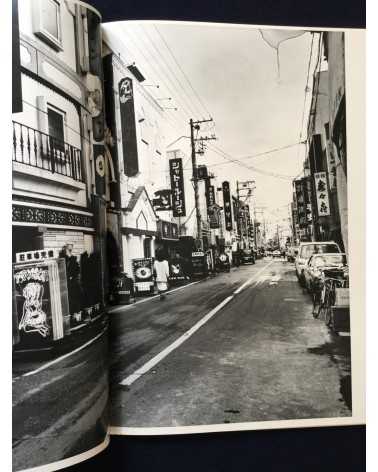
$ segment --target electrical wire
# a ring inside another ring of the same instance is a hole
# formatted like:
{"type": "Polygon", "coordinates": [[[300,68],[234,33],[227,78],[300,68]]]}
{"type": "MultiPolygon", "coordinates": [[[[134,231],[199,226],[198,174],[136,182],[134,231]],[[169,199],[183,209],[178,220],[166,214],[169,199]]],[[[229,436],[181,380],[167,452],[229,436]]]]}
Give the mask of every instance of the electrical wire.
{"type": "Polygon", "coordinates": [[[195,95],[197,99],[208,115],[211,118],[211,114],[201,98],[191,83],[187,75],[177,60],[162,34],[159,30],[155,24],[154,27],[157,32],[161,38],[171,55],[171,56],[184,76],[191,89],[195,95]]]}
{"type": "Polygon", "coordinates": [[[141,25],[141,27],[149,41],[152,45],[154,49],[157,53],[162,59],[163,63],[165,63],[168,69],[176,80],[185,95],[187,95],[188,99],[189,108],[193,114],[194,117],[198,112],[199,111],[192,107],[195,104],[190,103],[191,98],[187,92],[179,79],[164,56],[161,52],[156,46],[146,28],[141,25]]]}

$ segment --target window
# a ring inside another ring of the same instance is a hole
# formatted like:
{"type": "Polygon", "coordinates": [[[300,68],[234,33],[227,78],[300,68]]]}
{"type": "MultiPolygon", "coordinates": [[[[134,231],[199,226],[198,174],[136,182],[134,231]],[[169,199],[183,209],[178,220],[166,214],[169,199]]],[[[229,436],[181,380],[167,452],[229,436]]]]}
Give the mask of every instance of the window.
{"type": "Polygon", "coordinates": [[[61,21],[61,17],[60,4],[58,0],[40,0],[37,4],[37,9],[35,12],[35,23],[34,32],[39,38],[43,40],[56,50],[62,50],[61,21]]]}
{"type": "Polygon", "coordinates": [[[65,113],[50,105],[49,104],[47,108],[48,120],[48,132],[50,139],[51,146],[56,150],[64,152],[64,142],[65,138],[64,134],[65,120],[65,113]]]}

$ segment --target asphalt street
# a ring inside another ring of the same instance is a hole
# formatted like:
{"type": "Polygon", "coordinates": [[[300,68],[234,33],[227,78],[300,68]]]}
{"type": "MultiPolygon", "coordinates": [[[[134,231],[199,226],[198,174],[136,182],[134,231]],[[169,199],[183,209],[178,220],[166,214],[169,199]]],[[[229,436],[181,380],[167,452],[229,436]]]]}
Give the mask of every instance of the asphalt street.
{"type": "Polygon", "coordinates": [[[111,426],[145,427],[203,425],[255,421],[351,416],[350,337],[333,335],[321,320],[313,320],[311,299],[298,285],[292,264],[282,260],[258,260],[256,265],[244,266],[188,286],[169,294],[164,302],[154,298],[114,310],[110,315],[111,341],[111,426]]]}
{"type": "Polygon", "coordinates": [[[108,373],[107,364],[108,342],[107,329],[88,339],[82,346],[53,359],[37,360],[16,359],[13,364],[13,470],[20,470],[61,460],[88,450],[100,444],[104,439],[107,426],[108,373]]]}

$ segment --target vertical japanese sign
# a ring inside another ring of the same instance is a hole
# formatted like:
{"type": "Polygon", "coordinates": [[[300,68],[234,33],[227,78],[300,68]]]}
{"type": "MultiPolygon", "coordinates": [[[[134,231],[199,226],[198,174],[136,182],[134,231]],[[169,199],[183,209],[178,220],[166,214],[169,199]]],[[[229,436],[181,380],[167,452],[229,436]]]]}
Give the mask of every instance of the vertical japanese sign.
{"type": "Polygon", "coordinates": [[[230,189],[229,182],[225,180],[222,184],[223,198],[224,211],[225,225],[226,230],[231,231],[233,226],[232,223],[232,213],[231,206],[230,189]]]}
{"type": "Polygon", "coordinates": [[[327,183],[327,177],[325,172],[318,172],[314,174],[315,188],[317,204],[318,212],[318,216],[330,216],[329,197],[327,183]]]}
{"type": "Polygon", "coordinates": [[[131,78],[126,77],[120,80],[119,85],[120,117],[121,116],[122,143],[123,149],[124,171],[127,176],[131,177],[137,175],[139,170],[136,129],[134,103],[133,84],[131,78]]]}
{"type": "Polygon", "coordinates": [[[215,202],[215,191],[214,186],[210,185],[210,179],[208,176],[205,181],[205,186],[206,200],[207,208],[208,210],[212,208],[214,206],[215,202]]]}
{"type": "Polygon", "coordinates": [[[306,177],[303,179],[304,202],[305,200],[306,221],[307,223],[311,223],[313,218],[312,217],[312,181],[311,177],[306,177]]]}
{"type": "Polygon", "coordinates": [[[182,158],[169,159],[170,179],[171,183],[172,199],[172,209],[174,217],[181,217],[186,215],[185,202],[183,171],[182,158]]]}
{"type": "Polygon", "coordinates": [[[117,142],[117,132],[115,107],[114,84],[113,61],[113,54],[109,54],[103,58],[104,86],[104,93],[106,114],[105,115],[106,124],[105,135],[105,156],[109,164],[110,176],[108,183],[110,195],[110,204],[112,208],[119,209],[121,201],[120,192],[120,186],[118,181],[119,175],[119,170],[117,142]]]}
{"type": "Polygon", "coordinates": [[[306,215],[306,209],[304,195],[304,189],[303,187],[304,179],[300,179],[295,181],[295,187],[297,206],[298,222],[300,229],[301,229],[305,228],[307,224],[306,215]]]}

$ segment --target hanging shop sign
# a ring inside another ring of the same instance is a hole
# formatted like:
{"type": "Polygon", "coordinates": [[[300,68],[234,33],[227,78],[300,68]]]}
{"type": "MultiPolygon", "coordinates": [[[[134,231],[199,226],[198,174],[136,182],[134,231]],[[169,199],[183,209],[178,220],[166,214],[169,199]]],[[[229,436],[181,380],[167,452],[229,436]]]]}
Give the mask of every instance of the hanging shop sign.
{"type": "Polygon", "coordinates": [[[116,115],[115,91],[114,84],[113,54],[108,54],[103,58],[104,84],[104,90],[105,108],[106,112],[105,117],[106,122],[105,137],[105,155],[107,159],[110,171],[111,177],[108,182],[110,197],[110,204],[112,208],[119,209],[121,201],[120,192],[120,186],[118,181],[119,171],[119,165],[118,148],[117,144],[118,140],[117,130],[116,115]]]}
{"type": "Polygon", "coordinates": [[[303,178],[303,186],[304,196],[306,215],[306,221],[307,223],[311,223],[313,218],[312,215],[312,180],[310,176],[303,178]]]}
{"type": "Polygon", "coordinates": [[[153,263],[152,258],[139,258],[135,259],[132,259],[132,267],[135,283],[135,289],[137,293],[144,292],[152,293],[154,288],[153,273],[153,263]]]}
{"type": "Polygon", "coordinates": [[[294,182],[295,186],[296,198],[297,203],[298,223],[300,228],[302,229],[306,227],[307,225],[306,211],[306,207],[304,193],[304,179],[299,179],[294,182]]]}
{"type": "Polygon", "coordinates": [[[152,201],[155,211],[168,211],[172,210],[171,197],[172,193],[170,189],[163,189],[165,190],[160,190],[155,192],[154,194],[155,198],[152,201]]]}
{"type": "Polygon", "coordinates": [[[126,175],[130,177],[135,176],[139,173],[139,169],[136,128],[134,104],[133,83],[131,78],[125,77],[119,81],[119,100],[121,121],[122,139],[124,166],[124,171],[126,175]]]}
{"type": "Polygon", "coordinates": [[[220,227],[220,210],[218,205],[214,205],[208,209],[208,211],[209,227],[212,229],[216,229],[220,227]]]}
{"type": "Polygon", "coordinates": [[[14,293],[20,343],[37,347],[49,342],[61,339],[70,332],[70,324],[69,307],[67,290],[66,269],[64,259],[49,259],[39,262],[17,263],[13,264],[14,293]]]}
{"type": "Polygon", "coordinates": [[[330,216],[329,196],[328,191],[327,181],[327,177],[325,172],[318,172],[314,174],[315,188],[318,212],[318,216],[330,216]]]}
{"type": "Polygon", "coordinates": [[[205,180],[209,178],[208,173],[207,167],[204,165],[199,165],[197,168],[197,179],[200,180],[205,180]]]}
{"type": "Polygon", "coordinates": [[[225,180],[222,184],[223,198],[224,215],[225,221],[225,226],[226,230],[231,231],[233,226],[232,223],[232,215],[231,204],[230,189],[229,182],[225,180]]]}
{"type": "Polygon", "coordinates": [[[172,199],[172,209],[174,217],[181,217],[186,216],[185,201],[184,185],[183,172],[183,166],[181,158],[169,159],[170,179],[171,183],[172,199]]]}
{"type": "Polygon", "coordinates": [[[205,180],[205,190],[207,209],[212,208],[214,204],[215,206],[215,189],[213,185],[210,185],[210,179],[208,176],[205,180]]]}

